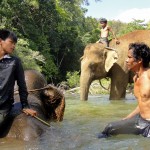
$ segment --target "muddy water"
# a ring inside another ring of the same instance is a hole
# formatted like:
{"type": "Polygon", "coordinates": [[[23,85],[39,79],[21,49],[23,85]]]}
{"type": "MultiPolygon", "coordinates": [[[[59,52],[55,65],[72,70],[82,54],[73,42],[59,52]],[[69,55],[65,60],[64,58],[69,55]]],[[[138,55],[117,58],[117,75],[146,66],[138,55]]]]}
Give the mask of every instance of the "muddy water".
{"type": "Polygon", "coordinates": [[[97,139],[97,133],[103,130],[103,129],[108,122],[118,120],[122,118],[132,111],[137,105],[136,101],[132,95],[127,95],[127,100],[119,101],[108,101],[108,95],[89,96],[89,100],[87,102],[83,102],[79,100],[79,95],[66,95],[66,110],[65,112],[64,121],[60,123],[51,123],[51,128],[47,129],[45,134],[38,140],[26,142],[24,142],[12,139],[0,139],[0,150],[59,150],[150,150],[149,143],[150,138],[145,138],[141,136],[131,135],[120,135],[116,136],[106,139],[97,139]]]}

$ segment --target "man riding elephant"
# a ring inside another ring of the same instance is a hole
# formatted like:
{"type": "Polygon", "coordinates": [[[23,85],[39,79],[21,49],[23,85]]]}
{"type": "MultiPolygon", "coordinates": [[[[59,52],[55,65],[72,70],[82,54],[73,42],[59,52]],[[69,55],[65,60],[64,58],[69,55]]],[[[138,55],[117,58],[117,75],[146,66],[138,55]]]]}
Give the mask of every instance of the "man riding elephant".
{"type": "Polygon", "coordinates": [[[7,118],[12,108],[14,100],[13,96],[14,94],[14,85],[16,80],[19,87],[19,93],[22,106],[23,112],[28,115],[34,116],[37,114],[35,110],[30,109],[28,103],[27,98],[28,94],[26,86],[24,77],[24,73],[22,65],[20,59],[19,59],[16,57],[9,55],[14,51],[17,41],[17,36],[12,32],[4,29],[0,30],[0,129],[3,130],[2,126],[5,121],[7,118]]]}
{"type": "Polygon", "coordinates": [[[25,76],[25,80],[27,87],[28,93],[28,101],[29,107],[36,111],[37,115],[33,117],[31,116],[27,116],[24,112],[23,114],[18,91],[18,87],[16,84],[15,87],[14,97],[15,101],[13,107],[9,115],[7,120],[4,122],[4,126],[5,130],[0,135],[0,137],[5,137],[16,138],[22,140],[28,141],[31,140],[35,140],[36,138],[40,138],[43,133],[44,135],[45,131],[47,131],[50,126],[50,121],[55,121],[59,122],[63,120],[64,113],[65,109],[65,98],[61,90],[58,88],[54,86],[49,84],[47,86],[47,82],[44,76],[39,72],[35,70],[25,70],[24,74],[25,76]]]}
{"type": "Polygon", "coordinates": [[[116,42],[116,44],[119,44],[120,43],[115,34],[111,27],[107,25],[107,19],[103,18],[100,18],[100,24],[102,28],[101,30],[100,39],[95,43],[102,43],[106,45],[108,48],[109,46],[109,42],[108,38],[110,31],[112,33],[114,38],[115,38],[116,42]]]}
{"type": "Polygon", "coordinates": [[[17,42],[17,36],[13,32],[6,30],[0,30],[0,137],[14,137],[18,139],[27,140],[31,140],[38,137],[45,131],[43,127],[41,122],[39,122],[36,118],[40,117],[44,121],[48,121],[48,123],[51,119],[62,122],[65,108],[65,99],[62,93],[56,88],[50,85],[48,85],[45,79],[42,74],[34,70],[25,71],[25,75],[20,59],[10,55],[14,50],[17,42]],[[18,89],[18,93],[14,95],[14,89],[15,81],[17,81],[18,89]],[[29,93],[27,92],[34,89],[35,93],[29,93]],[[36,91],[36,89],[40,89],[40,91],[36,91]],[[16,103],[14,103],[14,98],[15,100],[16,103]]]}
{"type": "Polygon", "coordinates": [[[81,58],[81,65],[80,86],[80,99],[83,100],[88,100],[88,96],[89,88],[91,84],[94,80],[100,80],[107,77],[111,78],[110,83],[110,92],[109,99],[112,100],[118,100],[125,99],[126,92],[126,88],[128,84],[133,82],[133,78],[132,77],[134,73],[128,70],[125,61],[127,56],[129,43],[143,41],[148,45],[150,46],[150,30],[138,30],[133,32],[132,32],[122,36],[119,38],[120,44],[116,47],[115,46],[115,42],[113,39],[110,43],[110,47],[105,47],[105,45],[100,43],[97,43],[89,44],[85,47],[83,56],[81,58]],[[116,49],[112,48],[113,47],[115,47],[115,48],[116,49]]]}
{"type": "MultiPolygon", "coordinates": [[[[59,122],[63,120],[64,113],[65,107],[65,100],[64,96],[59,89],[51,85],[47,85],[47,86],[37,89],[29,90],[28,100],[29,106],[37,112],[37,117],[28,116],[23,113],[21,113],[20,108],[19,95],[17,94],[16,93],[14,97],[17,102],[14,104],[14,108],[11,114],[11,116],[15,117],[12,123],[9,127],[10,128],[7,132],[3,137],[12,138],[16,138],[22,140],[29,141],[33,140],[38,139],[47,131],[50,126],[50,121],[55,121],[59,122]],[[38,95],[33,92],[39,89],[40,97],[36,96],[38,95]]],[[[36,71],[32,72],[34,70],[28,70],[28,72],[35,73],[35,72],[36,71]]],[[[10,123],[10,119],[6,125],[6,128],[10,123]]],[[[39,77],[37,73],[37,76],[32,83],[39,77]]],[[[26,73],[25,71],[25,75],[26,77],[26,73]]]]}

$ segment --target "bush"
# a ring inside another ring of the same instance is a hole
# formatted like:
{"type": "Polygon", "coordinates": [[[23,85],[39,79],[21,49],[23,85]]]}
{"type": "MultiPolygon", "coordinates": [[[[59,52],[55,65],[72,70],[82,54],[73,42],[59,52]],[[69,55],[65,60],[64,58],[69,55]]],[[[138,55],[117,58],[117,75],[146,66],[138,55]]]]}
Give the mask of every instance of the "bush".
{"type": "Polygon", "coordinates": [[[69,85],[70,88],[73,88],[79,86],[79,79],[80,81],[79,71],[75,71],[73,72],[67,72],[67,76],[65,77],[67,77],[67,81],[69,85]]]}
{"type": "Polygon", "coordinates": [[[38,64],[43,64],[45,63],[45,59],[43,55],[42,54],[41,55],[39,51],[35,51],[31,49],[30,50],[29,40],[25,39],[19,39],[17,43],[16,50],[14,51],[14,55],[18,56],[21,59],[24,69],[34,69],[40,71],[42,71],[42,69],[40,65],[38,64]]]}

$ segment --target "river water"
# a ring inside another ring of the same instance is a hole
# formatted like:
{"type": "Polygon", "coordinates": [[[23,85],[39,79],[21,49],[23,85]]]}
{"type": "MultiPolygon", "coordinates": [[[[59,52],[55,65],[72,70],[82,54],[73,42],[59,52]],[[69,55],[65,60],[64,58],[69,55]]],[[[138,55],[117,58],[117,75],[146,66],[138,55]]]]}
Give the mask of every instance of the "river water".
{"type": "Polygon", "coordinates": [[[66,95],[66,108],[63,122],[57,123],[52,122],[50,127],[46,130],[45,134],[41,136],[39,140],[25,142],[14,139],[0,139],[0,150],[59,150],[150,150],[149,143],[150,138],[145,138],[139,135],[121,135],[115,136],[105,139],[98,139],[97,134],[104,129],[108,122],[119,120],[131,112],[135,108],[137,104],[135,99],[133,95],[127,95],[126,100],[118,101],[110,101],[107,95],[103,95],[89,96],[89,100],[85,102],[79,100],[79,95],[66,95]]]}

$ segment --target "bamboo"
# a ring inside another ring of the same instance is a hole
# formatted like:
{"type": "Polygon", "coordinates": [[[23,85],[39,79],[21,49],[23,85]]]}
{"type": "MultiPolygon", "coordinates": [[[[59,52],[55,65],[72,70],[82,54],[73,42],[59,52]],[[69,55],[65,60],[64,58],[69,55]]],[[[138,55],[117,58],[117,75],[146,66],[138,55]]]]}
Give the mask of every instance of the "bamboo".
{"type": "Polygon", "coordinates": [[[40,118],[36,116],[32,116],[41,122],[49,127],[50,127],[50,124],[46,122],[40,118]]]}

